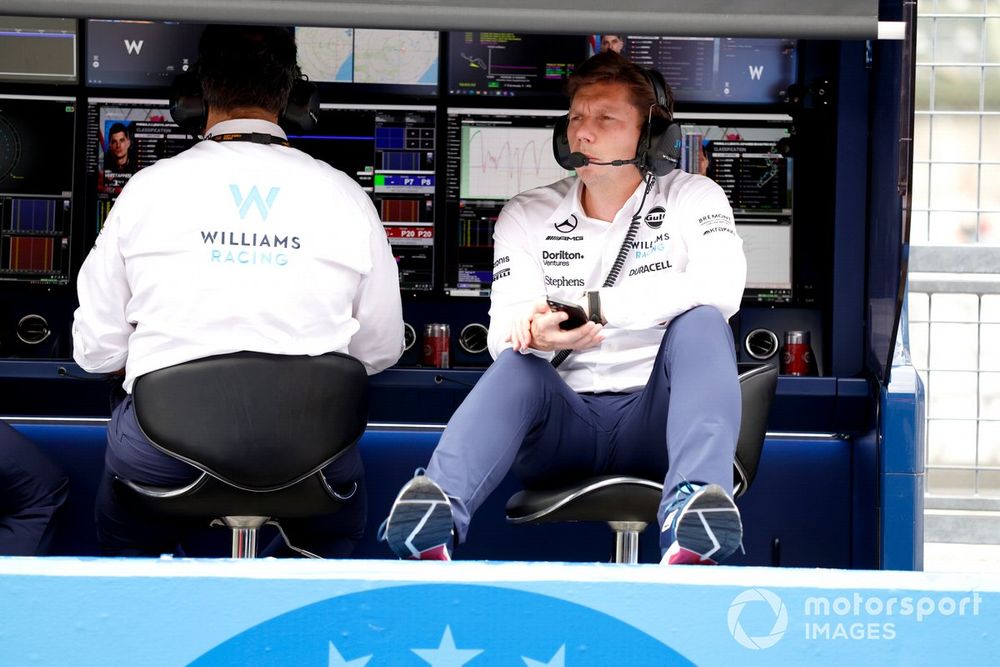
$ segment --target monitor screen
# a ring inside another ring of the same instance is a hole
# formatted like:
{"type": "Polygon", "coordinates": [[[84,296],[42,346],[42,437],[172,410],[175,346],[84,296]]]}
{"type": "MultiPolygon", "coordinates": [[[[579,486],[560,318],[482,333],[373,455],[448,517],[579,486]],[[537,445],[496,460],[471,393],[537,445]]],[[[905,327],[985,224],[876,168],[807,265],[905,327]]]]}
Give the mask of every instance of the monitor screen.
{"type": "Polygon", "coordinates": [[[488,96],[539,96],[562,97],[567,76],[587,57],[588,40],[586,36],[533,34],[504,32],[470,32],[454,31],[449,33],[448,83],[449,93],[453,95],[488,96]]]}
{"type": "Polygon", "coordinates": [[[0,16],[0,81],[35,83],[77,83],[77,21],[73,19],[0,16]]]}
{"type": "Polygon", "coordinates": [[[176,75],[185,71],[196,61],[198,43],[204,28],[203,24],[186,23],[91,19],[86,22],[86,43],[87,55],[85,64],[87,85],[98,87],[169,87],[176,75]]]}
{"type": "Polygon", "coordinates": [[[195,140],[183,131],[170,119],[167,100],[89,98],[87,113],[87,159],[88,191],[95,194],[91,231],[95,234],[100,230],[115,199],[123,187],[135,172],[161,159],[175,155],[191,146],[195,140]]]}
{"type": "Polygon", "coordinates": [[[436,95],[438,91],[439,33],[434,31],[299,27],[294,31],[300,68],[310,81],[320,84],[353,84],[352,90],[403,94],[436,95]]]}
{"type": "Polygon", "coordinates": [[[792,121],[789,116],[778,114],[720,114],[711,116],[677,113],[674,117],[681,126],[683,143],[680,168],[692,173],[699,173],[715,180],[725,191],[733,208],[738,232],[743,239],[748,262],[747,286],[744,301],[778,303],[791,301],[793,285],[792,238],[793,198],[793,161],[782,148],[791,135],[792,121]]]}
{"type": "Polygon", "coordinates": [[[566,113],[562,110],[476,109],[452,108],[447,111],[446,213],[446,247],[445,292],[453,296],[488,296],[492,281],[493,259],[493,229],[500,211],[507,200],[522,191],[552,183],[573,174],[557,164],[552,153],[552,130],[558,117],[566,113]]]}
{"type": "Polygon", "coordinates": [[[372,105],[341,105],[323,104],[317,130],[307,135],[288,135],[292,145],[344,172],[357,181],[372,198],[383,224],[398,265],[401,289],[405,292],[427,292],[433,289],[435,221],[436,118],[434,106],[372,105]]]}
{"type": "Polygon", "coordinates": [[[67,284],[70,276],[71,216],[76,101],[72,97],[20,97],[0,95],[0,241],[0,280],[45,284],[67,284]]]}
{"type": "Polygon", "coordinates": [[[620,52],[632,62],[661,72],[673,91],[675,100],[683,102],[748,104],[780,103],[785,99],[788,88],[796,79],[796,44],[795,40],[781,39],[624,36],[617,41],[605,39],[619,36],[605,35],[596,43],[613,43],[620,46],[620,52]]]}

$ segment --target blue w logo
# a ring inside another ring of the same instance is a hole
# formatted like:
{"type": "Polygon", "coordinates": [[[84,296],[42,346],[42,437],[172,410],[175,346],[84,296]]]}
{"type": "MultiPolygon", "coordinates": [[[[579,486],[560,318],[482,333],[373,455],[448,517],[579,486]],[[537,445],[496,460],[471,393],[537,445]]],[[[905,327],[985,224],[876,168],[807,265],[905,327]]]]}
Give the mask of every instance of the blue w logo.
{"type": "Polygon", "coordinates": [[[246,197],[243,196],[238,185],[234,184],[230,184],[230,190],[236,206],[238,207],[241,220],[245,219],[251,207],[255,205],[262,219],[266,220],[270,210],[279,192],[280,188],[276,187],[271,187],[265,200],[261,195],[256,185],[252,187],[246,197]]]}

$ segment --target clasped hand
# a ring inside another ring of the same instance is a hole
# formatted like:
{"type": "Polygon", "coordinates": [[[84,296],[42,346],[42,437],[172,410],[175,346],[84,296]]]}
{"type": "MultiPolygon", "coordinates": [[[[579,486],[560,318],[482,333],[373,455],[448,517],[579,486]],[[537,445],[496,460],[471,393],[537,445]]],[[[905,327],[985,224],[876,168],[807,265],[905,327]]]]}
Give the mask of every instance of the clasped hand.
{"type": "Polygon", "coordinates": [[[564,330],[559,327],[560,323],[568,319],[567,313],[551,310],[545,300],[541,299],[533,304],[523,315],[514,316],[510,333],[506,339],[515,351],[531,348],[540,351],[550,351],[566,349],[579,350],[595,347],[603,341],[602,325],[589,321],[579,327],[569,330],[564,330]]]}

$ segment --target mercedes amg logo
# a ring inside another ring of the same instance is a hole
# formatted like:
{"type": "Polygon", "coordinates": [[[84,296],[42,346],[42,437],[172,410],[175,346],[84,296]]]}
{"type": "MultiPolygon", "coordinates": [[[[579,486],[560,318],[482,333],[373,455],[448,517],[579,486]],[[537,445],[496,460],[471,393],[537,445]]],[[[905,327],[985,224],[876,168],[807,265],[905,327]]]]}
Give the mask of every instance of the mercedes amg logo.
{"type": "Polygon", "coordinates": [[[563,234],[567,234],[575,230],[578,224],[578,220],[575,214],[571,214],[567,219],[554,225],[556,230],[563,234]]]}

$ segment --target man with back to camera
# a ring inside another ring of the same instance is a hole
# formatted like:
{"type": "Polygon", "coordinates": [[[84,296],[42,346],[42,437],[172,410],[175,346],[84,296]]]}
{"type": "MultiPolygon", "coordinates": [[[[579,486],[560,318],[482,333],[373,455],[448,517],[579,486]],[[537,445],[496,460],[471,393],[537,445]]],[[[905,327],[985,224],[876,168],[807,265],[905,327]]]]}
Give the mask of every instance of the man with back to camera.
{"type": "MultiPolygon", "coordinates": [[[[382,225],[370,199],[350,177],[290,146],[277,122],[299,73],[292,33],[275,27],[208,26],[199,45],[198,71],[207,112],[205,139],[187,151],[139,171],[124,188],[78,278],[80,305],[73,324],[74,358],[87,372],[124,373],[124,399],[112,410],[105,467],[95,511],[102,550],[109,555],[156,555],[174,550],[184,524],[154,519],[135,508],[113,482],[115,476],[154,486],[179,486],[194,480],[197,470],[156,450],[138,430],[130,394],[137,376],[202,357],[247,350],[273,354],[316,355],[339,350],[360,359],[371,375],[395,363],[402,353],[403,330],[397,268],[382,225]]],[[[333,489],[347,489],[358,481],[358,491],[334,517],[281,522],[293,545],[327,557],[347,556],[363,533],[366,511],[362,462],[355,446],[323,470],[333,489]]]]}
{"type": "Polygon", "coordinates": [[[108,130],[108,149],[105,155],[104,170],[108,172],[126,174],[133,174],[137,169],[137,164],[131,148],[131,141],[127,127],[122,123],[116,122],[108,130]]]}
{"type": "Polygon", "coordinates": [[[637,155],[651,113],[669,118],[672,99],[664,82],[658,102],[653,76],[610,50],[588,59],[569,78],[568,146],[578,155],[576,176],[518,195],[507,203],[497,220],[489,345],[495,360],[450,420],[424,474],[419,473],[402,488],[380,533],[400,558],[450,559],[454,533],[464,542],[472,515],[512,467],[528,488],[555,487],[597,475],[617,474],[666,479],[659,514],[663,563],[717,563],[739,547],[743,533],[739,513],[732,499],[733,462],[742,412],[733,338],[726,320],[738,310],[745,282],[746,262],[726,194],[710,179],[676,170],[660,178],[647,177],[628,159],[637,155]],[[568,331],[559,327],[569,316],[549,308],[546,297],[578,302],[590,321],[568,331]],[[639,223],[614,287],[602,287],[623,246],[634,215],[639,223]],[[557,369],[550,363],[558,350],[573,351],[557,369]]]}

